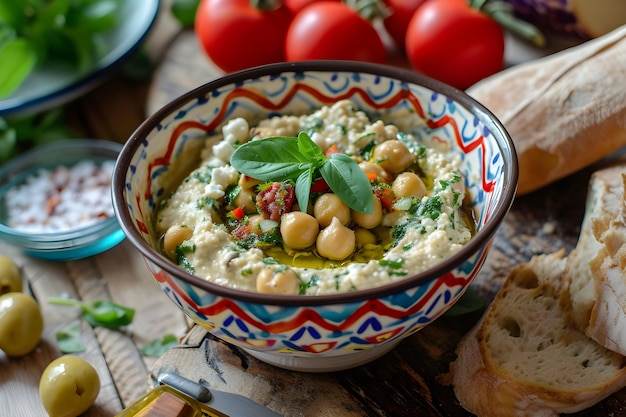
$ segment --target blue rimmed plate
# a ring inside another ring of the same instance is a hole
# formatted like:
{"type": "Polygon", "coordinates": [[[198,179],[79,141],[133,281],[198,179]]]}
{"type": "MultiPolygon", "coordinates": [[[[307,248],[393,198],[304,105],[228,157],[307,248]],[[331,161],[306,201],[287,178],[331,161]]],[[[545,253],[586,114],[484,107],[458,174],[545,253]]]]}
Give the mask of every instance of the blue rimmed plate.
{"type": "Polygon", "coordinates": [[[160,5],[160,0],[122,1],[119,24],[107,36],[105,40],[107,51],[91,71],[84,73],[79,73],[70,63],[52,62],[43,67],[37,68],[12,95],[0,100],[0,116],[13,116],[34,113],[52,108],[63,104],[85,93],[94,88],[100,83],[129,56],[140,46],[154,24],[160,5]]]}

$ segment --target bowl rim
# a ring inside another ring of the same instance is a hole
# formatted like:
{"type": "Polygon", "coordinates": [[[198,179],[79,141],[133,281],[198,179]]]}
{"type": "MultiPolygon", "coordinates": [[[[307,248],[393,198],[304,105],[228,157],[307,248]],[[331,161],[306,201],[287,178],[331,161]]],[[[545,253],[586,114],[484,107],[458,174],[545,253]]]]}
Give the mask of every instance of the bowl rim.
{"type": "MultiPolygon", "coordinates": [[[[103,220],[83,226],[76,227],[65,230],[52,232],[29,232],[13,228],[4,223],[0,222],[0,236],[13,241],[21,241],[20,245],[29,250],[33,249],[28,243],[40,245],[48,243],[48,248],[35,247],[37,251],[65,250],[75,248],[75,245],[67,247],[58,248],[55,244],[87,237],[95,233],[113,228],[118,221],[114,215],[103,220]]],[[[115,162],[124,145],[110,140],[82,138],[71,139],[67,138],[55,141],[34,147],[16,156],[0,167],[0,179],[14,171],[20,165],[29,164],[30,160],[36,157],[48,154],[53,151],[57,152],[63,150],[70,152],[74,150],[111,152],[111,155],[102,155],[102,159],[109,160],[115,162]]],[[[56,160],[50,160],[46,167],[52,167],[63,165],[66,158],[56,160]]],[[[66,153],[67,161],[75,158],[71,153],[66,153]]],[[[32,165],[33,169],[39,165],[32,165]]],[[[92,157],[97,155],[93,153],[92,157]]]]}
{"type": "Polygon", "coordinates": [[[313,306],[342,304],[380,298],[412,288],[435,279],[460,265],[483,245],[488,245],[510,209],[516,193],[518,180],[518,161],[513,141],[503,125],[492,112],[463,91],[414,71],[388,65],[353,61],[319,60],[318,61],[284,62],[263,65],[227,74],[203,84],[177,97],[162,107],[142,122],[125,143],[116,163],[112,181],[113,205],[120,224],[128,239],[143,256],[169,274],[203,290],[223,297],[256,304],[280,306],[313,306]],[[128,212],[125,197],[126,192],[125,179],[133,156],[146,137],[162,120],[199,95],[205,95],[212,90],[264,76],[275,76],[286,72],[351,72],[377,75],[425,87],[453,99],[475,115],[489,130],[496,139],[505,161],[503,193],[492,214],[490,222],[482,228],[456,253],[421,273],[379,286],[352,292],[309,296],[305,295],[277,295],[241,290],[219,285],[186,272],[145,242],[134,226],[134,222],[128,212]]]}

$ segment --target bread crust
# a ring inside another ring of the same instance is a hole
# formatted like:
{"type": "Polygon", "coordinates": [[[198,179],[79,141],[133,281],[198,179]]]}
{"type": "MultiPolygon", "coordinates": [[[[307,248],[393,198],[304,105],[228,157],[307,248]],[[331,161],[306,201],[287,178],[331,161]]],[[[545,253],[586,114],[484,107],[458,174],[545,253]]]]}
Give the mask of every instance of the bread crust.
{"type": "Polygon", "coordinates": [[[590,261],[594,259],[602,248],[602,243],[595,237],[601,230],[606,230],[608,224],[621,210],[623,199],[623,192],[622,175],[626,170],[626,162],[617,161],[614,165],[604,167],[594,172],[589,180],[584,217],[581,224],[581,228],[576,246],[568,257],[560,291],[560,304],[566,318],[570,324],[583,332],[587,332],[593,309],[596,303],[598,289],[593,275],[590,261]]]}
{"type": "Polygon", "coordinates": [[[596,299],[592,307],[587,329],[587,334],[600,344],[622,355],[626,355],[626,169],[625,167],[620,176],[621,181],[620,208],[615,214],[594,219],[593,226],[594,235],[602,247],[590,264],[594,285],[596,299]]]}
{"type": "Polygon", "coordinates": [[[626,144],[626,89],[623,81],[626,76],[626,24],[608,34],[541,59],[512,67],[486,79],[469,88],[467,92],[493,112],[501,121],[513,139],[518,156],[520,173],[517,194],[526,194],[590,165],[626,144]]]}
{"type": "Polygon", "coordinates": [[[479,417],[555,417],[562,413],[573,413],[589,407],[626,385],[626,364],[623,357],[600,346],[580,332],[567,324],[558,305],[558,289],[566,260],[561,252],[533,257],[528,263],[517,266],[507,278],[502,288],[480,321],[458,344],[456,360],[450,365],[450,375],[455,393],[462,406],[479,417]]]}

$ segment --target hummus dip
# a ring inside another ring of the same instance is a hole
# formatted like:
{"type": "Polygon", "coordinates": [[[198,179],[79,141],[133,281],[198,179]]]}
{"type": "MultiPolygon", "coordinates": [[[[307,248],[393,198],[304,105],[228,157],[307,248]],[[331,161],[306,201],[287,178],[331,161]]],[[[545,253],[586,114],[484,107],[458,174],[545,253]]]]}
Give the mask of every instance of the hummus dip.
{"type": "Polygon", "coordinates": [[[242,117],[229,120],[220,133],[208,138],[199,165],[160,206],[155,219],[155,230],[163,237],[160,241],[162,252],[188,272],[220,285],[242,290],[284,294],[316,295],[340,293],[365,289],[400,280],[425,270],[452,255],[471,239],[475,227],[471,213],[463,205],[466,189],[459,169],[460,159],[447,155],[444,143],[417,138],[382,120],[371,120],[350,101],[343,100],[306,115],[288,115],[269,118],[252,127],[242,117]],[[284,140],[311,140],[325,156],[317,162],[340,161],[332,164],[335,174],[346,173],[351,161],[361,170],[351,171],[354,178],[366,178],[366,192],[372,196],[348,206],[341,198],[358,187],[347,176],[347,190],[336,187],[329,190],[329,184],[335,184],[332,173],[322,177],[319,169],[311,170],[310,194],[302,193],[300,182],[278,176],[275,180],[261,180],[236,170],[235,156],[247,147],[266,145],[263,150],[275,154],[277,159],[289,159],[287,150],[269,146],[272,137],[284,140]],[[332,157],[335,152],[350,158],[332,157]],[[305,131],[307,138],[299,137],[305,131]]]}

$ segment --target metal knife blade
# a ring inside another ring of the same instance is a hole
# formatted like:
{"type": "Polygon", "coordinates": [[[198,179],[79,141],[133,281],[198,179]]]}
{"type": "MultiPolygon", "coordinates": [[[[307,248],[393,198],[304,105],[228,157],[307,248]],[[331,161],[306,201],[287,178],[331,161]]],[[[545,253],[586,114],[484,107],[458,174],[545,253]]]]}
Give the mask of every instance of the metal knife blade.
{"type": "Polygon", "coordinates": [[[161,372],[157,378],[158,382],[169,386],[182,392],[214,409],[231,417],[242,417],[246,416],[265,417],[281,417],[280,415],[265,406],[254,401],[242,395],[216,390],[188,379],[172,372],[161,372]]]}

